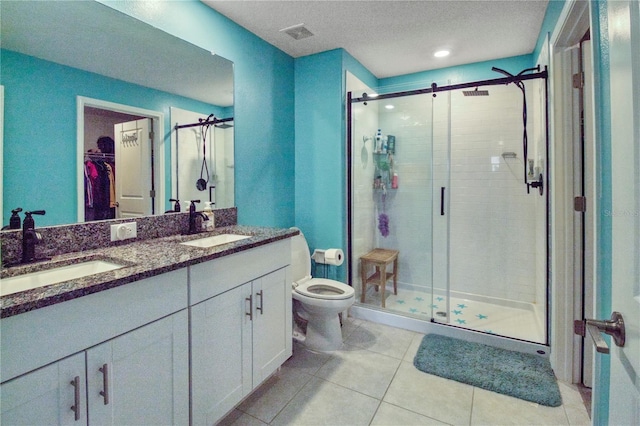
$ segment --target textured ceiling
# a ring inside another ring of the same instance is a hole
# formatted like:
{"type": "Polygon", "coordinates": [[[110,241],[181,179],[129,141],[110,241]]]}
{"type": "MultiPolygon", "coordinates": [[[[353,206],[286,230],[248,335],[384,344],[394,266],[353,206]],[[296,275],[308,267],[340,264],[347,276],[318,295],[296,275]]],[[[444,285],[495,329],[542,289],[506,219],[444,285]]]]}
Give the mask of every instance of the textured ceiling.
{"type": "Polygon", "coordinates": [[[548,0],[469,0],[368,1],[364,0],[340,1],[319,0],[313,1],[289,1],[201,0],[206,4],[266,41],[294,57],[304,56],[342,47],[379,78],[401,75],[409,73],[532,53],[534,49],[547,6],[548,0]],[[297,40],[279,30],[301,24],[313,33],[312,37],[297,40]],[[441,49],[450,49],[451,55],[445,58],[434,58],[433,53],[441,49]]]}

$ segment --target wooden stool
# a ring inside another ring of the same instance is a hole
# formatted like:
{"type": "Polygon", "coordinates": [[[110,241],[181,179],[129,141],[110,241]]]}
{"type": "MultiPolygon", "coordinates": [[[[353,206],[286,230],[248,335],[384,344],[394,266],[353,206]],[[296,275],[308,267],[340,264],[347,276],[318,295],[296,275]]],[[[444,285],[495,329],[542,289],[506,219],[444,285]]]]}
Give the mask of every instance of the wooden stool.
{"type": "Polygon", "coordinates": [[[386,282],[393,278],[393,284],[394,294],[397,295],[397,285],[398,259],[399,251],[386,249],[376,248],[360,258],[361,263],[360,267],[362,283],[362,288],[361,303],[364,303],[367,284],[376,286],[376,291],[380,290],[382,299],[381,306],[385,308],[385,290],[386,282]],[[367,277],[367,266],[370,264],[375,266],[375,271],[371,276],[367,277]],[[393,262],[393,273],[386,272],[388,265],[393,262]]]}

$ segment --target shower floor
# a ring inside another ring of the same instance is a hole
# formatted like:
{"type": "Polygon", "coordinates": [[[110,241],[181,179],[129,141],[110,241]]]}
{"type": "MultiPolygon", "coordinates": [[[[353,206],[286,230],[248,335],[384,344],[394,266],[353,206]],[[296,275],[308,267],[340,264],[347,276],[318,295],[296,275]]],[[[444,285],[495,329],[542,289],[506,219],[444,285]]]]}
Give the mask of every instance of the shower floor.
{"type": "MultiPolygon", "coordinates": [[[[536,308],[533,304],[521,302],[514,302],[473,295],[452,295],[449,304],[450,316],[437,316],[438,312],[447,313],[447,298],[443,295],[434,294],[432,303],[431,293],[398,288],[398,296],[394,295],[392,289],[386,288],[386,310],[419,317],[431,321],[432,310],[435,322],[448,324],[464,328],[539,343],[545,343],[544,328],[541,316],[536,314],[536,308]]],[[[374,287],[370,287],[366,293],[365,304],[376,306],[380,306],[380,292],[376,292],[374,287]]]]}

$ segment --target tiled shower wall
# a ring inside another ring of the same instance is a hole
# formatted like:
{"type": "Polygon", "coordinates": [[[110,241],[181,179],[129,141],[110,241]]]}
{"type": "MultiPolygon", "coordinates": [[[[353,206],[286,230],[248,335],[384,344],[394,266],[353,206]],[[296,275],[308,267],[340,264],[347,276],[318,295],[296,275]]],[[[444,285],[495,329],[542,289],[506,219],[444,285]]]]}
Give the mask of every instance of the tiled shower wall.
{"type": "MultiPolygon", "coordinates": [[[[539,287],[544,288],[544,276],[540,276],[539,266],[545,263],[544,231],[540,236],[540,221],[544,219],[544,198],[534,189],[528,195],[523,180],[524,159],[522,150],[523,124],[522,93],[516,86],[489,86],[489,96],[464,97],[461,91],[451,92],[451,128],[450,275],[451,289],[462,292],[533,303],[541,301],[539,287]],[[516,152],[516,158],[504,158],[503,153],[516,152]]],[[[544,157],[544,133],[540,131],[540,121],[534,117],[541,110],[535,106],[534,83],[528,82],[527,86],[529,158],[536,160],[536,165],[542,165],[544,157]]]]}
{"type": "MultiPolygon", "coordinates": [[[[429,94],[369,102],[367,107],[357,103],[354,109],[354,256],[353,283],[359,284],[358,257],[374,247],[399,249],[400,287],[419,289],[430,292],[432,287],[444,290],[448,277],[453,291],[541,304],[545,299],[545,207],[545,198],[533,193],[527,195],[523,181],[522,126],[522,94],[514,85],[489,87],[489,97],[464,97],[461,92],[439,93],[435,99],[429,94]],[[371,142],[363,143],[363,135],[374,137],[377,128],[396,137],[395,169],[399,176],[399,190],[388,189],[383,203],[382,191],[372,189],[374,169],[371,142]],[[390,235],[384,239],[377,228],[378,214],[384,210],[390,219],[390,235]],[[440,186],[445,186],[445,216],[440,215],[440,186]],[[516,152],[516,158],[502,158],[504,152],[516,152]],[[392,103],[395,108],[389,111],[384,107],[392,103]],[[450,167],[451,183],[447,182],[450,167]]],[[[545,145],[544,120],[541,100],[543,85],[527,81],[529,154],[544,171],[545,145]]]]}
{"type": "MultiPolygon", "coordinates": [[[[389,218],[389,236],[384,238],[376,227],[376,246],[399,250],[399,269],[398,280],[401,287],[413,287],[430,293],[432,284],[434,247],[437,250],[435,254],[439,261],[446,260],[445,246],[441,240],[443,228],[434,229],[432,222],[432,203],[436,202],[432,188],[432,181],[434,172],[432,159],[433,111],[432,99],[430,95],[416,95],[379,101],[379,125],[384,135],[390,134],[396,136],[396,152],[393,158],[394,170],[398,175],[398,189],[388,189],[386,199],[383,204],[381,191],[377,191],[376,216],[384,210],[389,218]],[[388,110],[386,105],[393,105],[394,109],[388,110]]],[[[442,268],[442,263],[436,263],[438,273],[442,268]]]]}

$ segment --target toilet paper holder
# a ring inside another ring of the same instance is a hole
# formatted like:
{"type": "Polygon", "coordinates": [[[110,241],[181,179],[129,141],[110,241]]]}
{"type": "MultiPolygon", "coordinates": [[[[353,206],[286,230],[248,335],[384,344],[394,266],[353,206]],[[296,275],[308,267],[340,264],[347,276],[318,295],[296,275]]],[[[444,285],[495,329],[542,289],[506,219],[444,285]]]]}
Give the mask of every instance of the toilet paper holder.
{"type": "Polygon", "coordinates": [[[338,249],[325,249],[327,250],[319,249],[315,249],[311,257],[317,264],[323,264],[340,266],[342,264],[344,256],[342,250],[338,249]]]}

